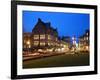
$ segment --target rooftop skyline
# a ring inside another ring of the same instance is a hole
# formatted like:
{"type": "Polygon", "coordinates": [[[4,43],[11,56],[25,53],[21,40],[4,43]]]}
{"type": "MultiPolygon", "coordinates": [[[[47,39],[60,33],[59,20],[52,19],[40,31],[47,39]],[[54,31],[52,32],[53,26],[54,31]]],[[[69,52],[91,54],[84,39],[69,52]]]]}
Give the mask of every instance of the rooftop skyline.
{"type": "Polygon", "coordinates": [[[23,11],[23,26],[24,32],[32,32],[33,27],[34,28],[38,21],[38,17],[39,18],[45,23],[50,22],[52,27],[55,28],[57,28],[59,36],[61,37],[64,36],[70,36],[70,37],[74,36],[78,37],[84,34],[84,33],[87,28],[88,30],[90,25],[89,22],[90,24],[90,19],[88,18],[90,18],[89,14],[75,13],[69,13],[53,12],[43,12],[27,11],[23,11]]]}

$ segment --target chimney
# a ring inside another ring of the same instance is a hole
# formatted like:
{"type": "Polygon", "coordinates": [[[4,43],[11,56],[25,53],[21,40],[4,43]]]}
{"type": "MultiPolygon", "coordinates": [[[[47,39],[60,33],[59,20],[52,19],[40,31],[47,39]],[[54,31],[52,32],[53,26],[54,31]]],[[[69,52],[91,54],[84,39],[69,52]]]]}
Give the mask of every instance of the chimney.
{"type": "Polygon", "coordinates": [[[42,19],[38,18],[38,22],[41,22],[41,20],[42,19]]]}

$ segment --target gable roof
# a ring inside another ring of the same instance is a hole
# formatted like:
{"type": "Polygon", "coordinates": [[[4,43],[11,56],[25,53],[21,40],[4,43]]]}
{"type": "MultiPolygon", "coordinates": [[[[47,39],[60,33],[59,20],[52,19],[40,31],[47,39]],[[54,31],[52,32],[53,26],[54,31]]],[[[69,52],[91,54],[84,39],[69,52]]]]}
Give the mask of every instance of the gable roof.
{"type": "Polygon", "coordinates": [[[49,33],[49,34],[52,34],[52,33],[57,35],[58,34],[57,29],[55,29],[53,27],[51,27],[51,23],[50,22],[44,23],[39,17],[37,24],[35,26],[32,30],[32,32],[38,34],[38,33],[49,33]],[[57,33],[57,34],[56,33],[57,33]]]}

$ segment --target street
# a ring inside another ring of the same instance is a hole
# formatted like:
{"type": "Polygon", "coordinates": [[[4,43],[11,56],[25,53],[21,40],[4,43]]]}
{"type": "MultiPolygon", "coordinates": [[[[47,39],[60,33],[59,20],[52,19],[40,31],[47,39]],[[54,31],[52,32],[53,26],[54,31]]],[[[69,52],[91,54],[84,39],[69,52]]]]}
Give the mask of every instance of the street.
{"type": "Polygon", "coordinates": [[[48,57],[44,57],[36,59],[31,59],[23,61],[23,68],[38,68],[53,67],[57,67],[72,66],[82,66],[89,65],[89,53],[80,54],[82,53],[78,54],[62,54],[48,57]]]}

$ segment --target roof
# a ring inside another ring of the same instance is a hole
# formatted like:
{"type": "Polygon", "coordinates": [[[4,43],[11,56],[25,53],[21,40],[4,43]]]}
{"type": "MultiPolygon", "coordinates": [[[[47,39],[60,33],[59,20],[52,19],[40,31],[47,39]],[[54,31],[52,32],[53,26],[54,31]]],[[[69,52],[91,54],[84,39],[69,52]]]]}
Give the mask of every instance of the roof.
{"type": "Polygon", "coordinates": [[[58,35],[57,29],[53,29],[55,28],[51,27],[51,23],[49,22],[44,23],[40,18],[39,18],[37,23],[33,29],[32,28],[32,32],[37,33],[41,32],[45,32],[45,31],[49,33],[57,33],[58,35]]]}

